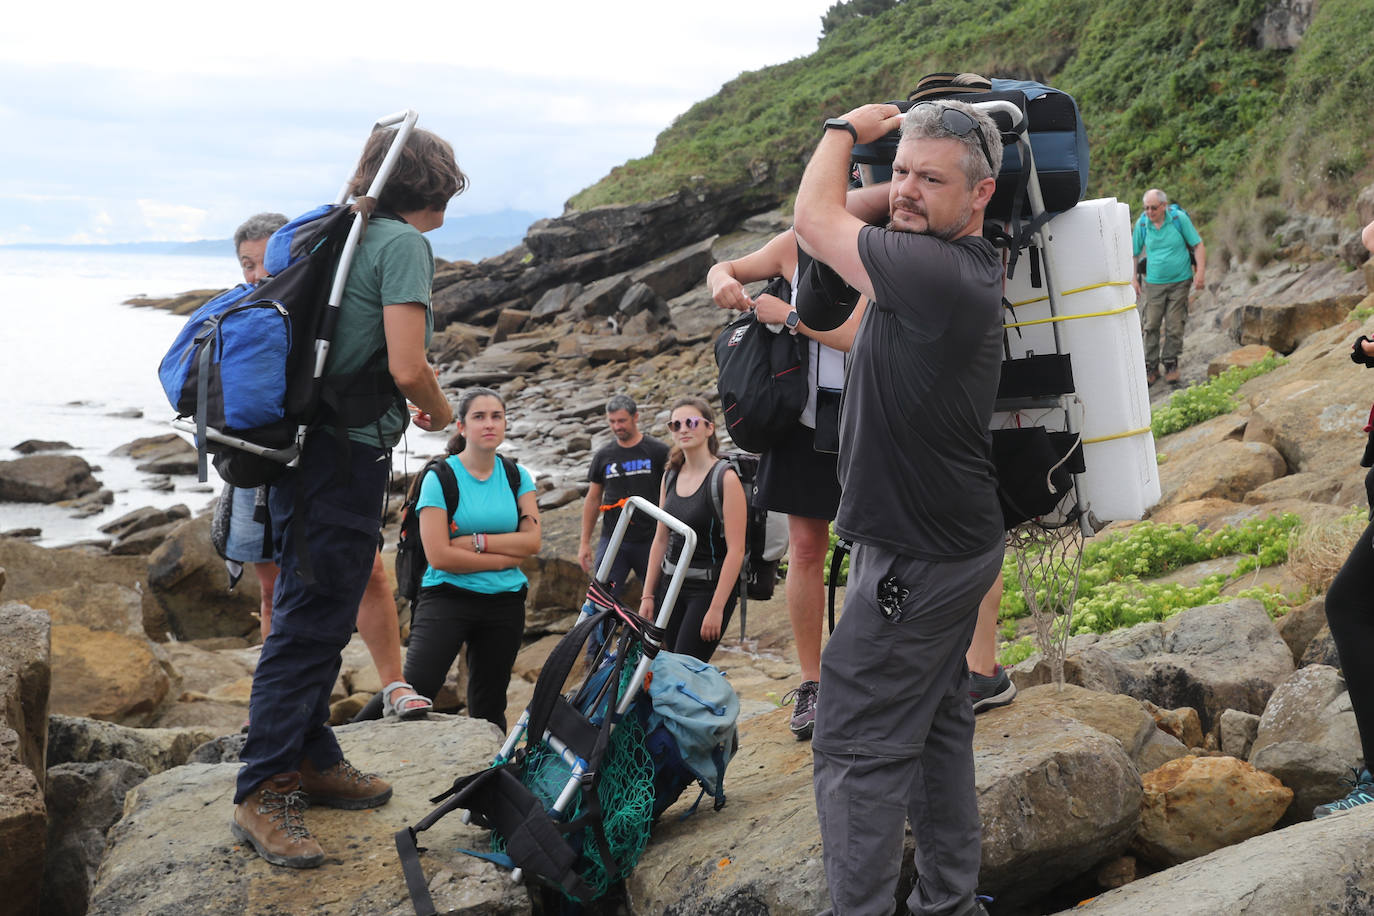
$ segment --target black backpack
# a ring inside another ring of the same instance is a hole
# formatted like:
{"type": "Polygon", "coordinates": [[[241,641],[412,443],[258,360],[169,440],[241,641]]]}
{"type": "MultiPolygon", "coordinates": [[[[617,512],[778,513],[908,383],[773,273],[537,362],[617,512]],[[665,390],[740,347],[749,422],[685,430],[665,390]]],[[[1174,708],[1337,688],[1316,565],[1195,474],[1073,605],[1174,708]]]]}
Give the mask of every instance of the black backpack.
{"type": "MultiPolygon", "coordinates": [[[[735,451],[722,454],[708,475],[708,490],[715,516],[723,525],[723,478],[725,470],[732,469],[739,476],[747,501],[745,556],[740,572],[738,601],[741,639],[746,635],[747,599],[766,600],[773,598],[779,561],[764,559],[763,554],[767,540],[768,510],[757,503],[757,479],[760,457],[752,453],[735,451]]],[[[665,491],[675,485],[678,471],[669,468],[664,475],[665,491]]]]}
{"type": "MultiPolygon", "coordinates": [[[[715,342],[715,356],[719,371],[718,388],[725,426],[731,438],[738,446],[751,452],[764,452],[794,426],[805,407],[808,395],[808,350],[806,338],[784,331],[774,333],[751,312],[728,324],[715,342]]],[[[791,300],[791,285],[786,279],[776,278],[761,291],[787,301],[791,300]]]]}
{"type": "MultiPolygon", "coordinates": [[[[441,485],[450,526],[459,504],[460,492],[455,472],[447,460],[448,454],[430,459],[412,481],[401,511],[401,519],[395,566],[399,594],[413,603],[418,595],[423,577],[429,567],[420,536],[419,515],[416,505],[424,478],[431,470],[436,474],[441,485]]],[[[513,496],[517,502],[516,512],[518,517],[518,493],[521,482],[519,468],[515,461],[498,453],[499,463],[503,468],[513,496]]]]}

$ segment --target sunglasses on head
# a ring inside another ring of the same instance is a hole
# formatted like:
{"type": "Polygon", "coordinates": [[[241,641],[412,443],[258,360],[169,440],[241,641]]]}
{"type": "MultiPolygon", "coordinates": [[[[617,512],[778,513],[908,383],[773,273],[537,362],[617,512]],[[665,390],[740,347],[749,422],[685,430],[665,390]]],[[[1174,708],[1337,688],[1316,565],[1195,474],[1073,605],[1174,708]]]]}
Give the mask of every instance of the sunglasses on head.
{"type": "Polygon", "coordinates": [[[677,432],[684,428],[691,429],[695,429],[710,422],[704,418],[695,416],[686,418],[679,420],[670,420],[667,425],[671,432],[677,432]]]}
{"type": "Polygon", "coordinates": [[[924,105],[933,105],[939,107],[941,124],[951,134],[963,138],[971,133],[976,137],[994,178],[1000,170],[993,164],[991,155],[982,132],[974,119],[966,113],[957,109],[940,105],[936,102],[925,101],[917,103],[917,107],[924,105]]]}

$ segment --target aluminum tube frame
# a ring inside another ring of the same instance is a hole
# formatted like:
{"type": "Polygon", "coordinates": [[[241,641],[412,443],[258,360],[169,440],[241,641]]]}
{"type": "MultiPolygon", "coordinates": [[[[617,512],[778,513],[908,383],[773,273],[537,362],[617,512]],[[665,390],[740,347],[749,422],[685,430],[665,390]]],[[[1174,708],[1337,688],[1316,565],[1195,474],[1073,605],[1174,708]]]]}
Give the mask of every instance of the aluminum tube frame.
{"type": "MultiPolygon", "coordinates": [[[[628,499],[609,540],[600,565],[595,574],[596,580],[604,584],[635,512],[644,512],[684,537],[683,555],[691,557],[696,545],[696,535],[689,525],[642,497],[633,496],[628,499]]],[[[582,773],[588,765],[557,737],[546,731],[543,739],[573,770],[549,812],[557,819],[568,809],[580,788],[582,773]]],[[[666,625],[689,568],[689,563],[679,563],[670,578],[664,599],[655,619],[655,625],[661,628],[666,625]]],[[[646,654],[639,659],[628,687],[616,705],[616,718],[625,715],[637,697],[653,660],[646,654]]],[[[529,717],[527,707],[501,749],[501,756],[508,759],[525,733],[529,717]]],[[[523,881],[523,869],[517,868],[512,871],[512,882],[523,881]]],[[[646,636],[646,641],[657,648],[662,648],[652,637],[646,636]]],[[[470,814],[464,811],[463,822],[470,822],[470,814]]],[[[589,616],[584,612],[578,618],[579,622],[589,616]]]]}
{"type": "MultiPolygon", "coordinates": [[[[1046,212],[1028,132],[1028,117],[1016,105],[1004,100],[988,102],[972,103],[976,107],[988,112],[999,111],[1010,114],[1020,156],[1028,171],[1027,194],[1033,217],[1038,217],[1046,212]]],[[[1034,242],[1047,253],[1042,262],[1051,316],[1060,316],[1059,302],[1052,280],[1051,260],[1048,255],[1053,246],[1053,236],[1043,226],[1033,234],[1034,242]]],[[[1083,503],[1078,474],[1073,474],[1075,504],[1079,512],[1079,525],[1085,537],[1091,537],[1099,526],[1094,526],[1089,507],[1083,503]]],[[[1060,398],[1064,414],[1065,430],[1076,434],[1081,433],[1073,413],[1060,398]]],[[[1057,354],[1063,352],[1059,325],[1057,321],[1051,325],[1057,354]]],[[[1014,214],[1012,218],[1019,218],[1019,214],[1014,214]]]]}

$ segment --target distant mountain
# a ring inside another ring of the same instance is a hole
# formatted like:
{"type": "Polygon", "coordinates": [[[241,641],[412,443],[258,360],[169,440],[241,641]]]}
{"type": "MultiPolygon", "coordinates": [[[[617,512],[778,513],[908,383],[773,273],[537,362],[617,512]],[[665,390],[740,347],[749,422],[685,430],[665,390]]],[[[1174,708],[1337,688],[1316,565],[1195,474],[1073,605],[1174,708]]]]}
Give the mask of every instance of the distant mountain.
{"type": "MultiPolygon", "coordinates": [[[[450,216],[443,226],[427,234],[436,256],[448,260],[476,260],[502,253],[521,242],[529,225],[546,215],[527,211],[507,210],[492,213],[450,216]]],[[[159,241],[88,244],[74,244],[28,243],[0,245],[0,249],[90,251],[161,255],[218,256],[232,251],[232,241],[226,238],[198,240],[189,242],[159,241]]]]}

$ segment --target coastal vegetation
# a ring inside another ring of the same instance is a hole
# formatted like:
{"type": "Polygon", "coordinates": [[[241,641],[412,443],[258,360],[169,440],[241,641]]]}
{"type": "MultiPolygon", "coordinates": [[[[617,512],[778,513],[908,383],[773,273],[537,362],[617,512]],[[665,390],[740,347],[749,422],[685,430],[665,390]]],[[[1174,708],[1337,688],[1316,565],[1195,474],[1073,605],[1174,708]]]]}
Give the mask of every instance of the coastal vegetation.
{"type": "Polygon", "coordinates": [[[1174,392],[1167,402],[1153,409],[1151,426],[1154,436],[1161,437],[1234,410],[1238,403],[1236,392],[1246,381],[1274,370],[1288,361],[1272,352],[1250,366],[1232,366],[1218,375],[1174,392]]]}
{"type": "MultiPolygon", "coordinates": [[[[1073,605],[1072,634],[1103,633],[1149,621],[1162,621],[1191,608],[1242,597],[1255,598],[1275,617],[1306,597],[1305,593],[1287,594],[1263,585],[1223,591],[1260,569],[1286,563],[1290,545],[1302,527],[1297,515],[1286,514],[1245,520],[1237,525],[1202,531],[1195,526],[1141,522],[1122,533],[1094,538],[1084,546],[1077,598],[1073,605]],[[1196,582],[1162,580],[1170,573],[1192,564],[1233,557],[1230,567],[1201,576],[1196,582]]],[[[1008,640],[998,654],[1003,665],[1016,664],[1037,650],[1030,637],[1016,638],[1018,620],[1030,614],[1025,598],[1019,587],[1014,556],[1010,552],[1004,562],[1003,575],[1008,584],[1001,605],[1002,636],[1008,640]]],[[[1045,596],[1043,585],[1037,585],[1042,602],[1045,596]]]]}
{"type": "Polygon", "coordinates": [[[1092,150],[1088,197],[1114,196],[1135,205],[1145,188],[1163,186],[1215,237],[1214,256],[1265,261],[1275,254],[1273,230],[1293,208],[1345,216],[1356,193],[1373,175],[1367,151],[1374,125],[1357,115],[1374,89],[1374,18],[1370,0],[1329,0],[1315,7],[1310,25],[1295,50],[1261,49],[1256,36],[1269,0],[1212,3],[1205,0],[1172,0],[1144,5],[1121,0],[849,0],[829,9],[816,51],[806,57],[742,74],[679,116],[658,138],[650,155],[626,162],[569,201],[572,208],[647,200],[686,188],[747,187],[762,207],[791,199],[824,117],[835,116],[863,102],[904,98],[924,73],[969,70],[988,76],[1036,79],[1071,93],[1079,104],[1092,150]]]}

